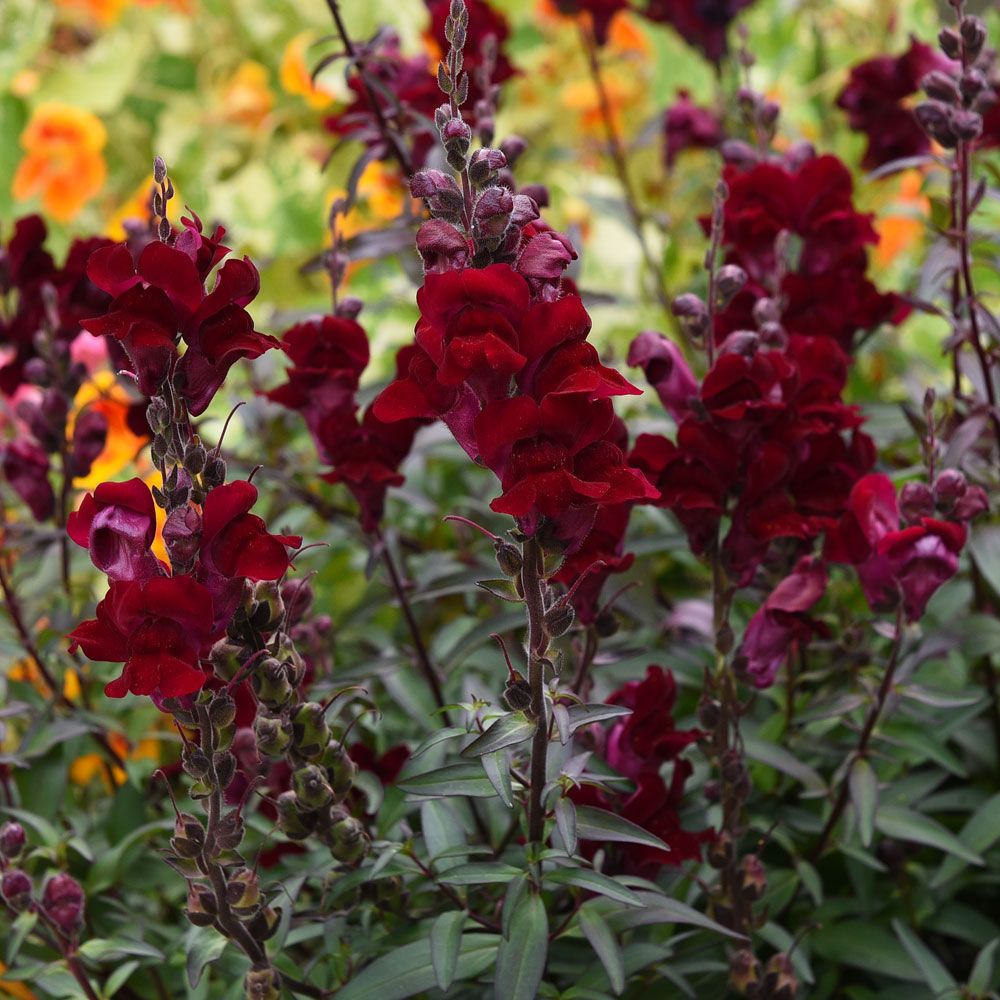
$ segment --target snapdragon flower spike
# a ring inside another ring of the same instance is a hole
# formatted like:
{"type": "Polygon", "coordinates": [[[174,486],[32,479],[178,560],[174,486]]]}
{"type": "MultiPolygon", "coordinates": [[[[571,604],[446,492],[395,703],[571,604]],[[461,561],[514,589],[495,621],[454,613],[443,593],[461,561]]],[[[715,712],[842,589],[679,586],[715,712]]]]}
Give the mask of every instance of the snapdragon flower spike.
{"type": "Polygon", "coordinates": [[[160,573],[162,568],[151,550],[156,531],[155,505],[149,487],[138,477],[123,483],[104,482],[85,496],[78,510],[70,514],[67,521],[67,533],[75,543],[87,549],[94,565],[112,580],[122,581],[147,579],[160,573]]]}
{"type": "Polygon", "coordinates": [[[79,647],[90,660],[123,663],[122,675],[105,686],[105,695],[118,699],[128,693],[163,697],[178,697],[200,690],[208,678],[200,663],[223,633],[214,623],[213,596],[209,590],[190,576],[156,577],[146,580],[113,581],[106,595],[97,606],[97,618],[83,622],[69,635],[71,653],[79,647]]]}
{"type": "Polygon", "coordinates": [[[226,260],[218,270],[211,291],[204,286],[213,268],[230,253],[221,242],[224,232],[220,226],[210,238],[203,233],[199,218],[182,218],[183,229],[170,242],[148,242],[135,260],[127,244],[117,244],[97,250],[88,261],[87,272],[93,283],[113,297],[105,312],[83,320],[83,327],[93,334],[112,337],[119,341],[131,360],[141,393],[155,396],[171,372],[175,386],[194,416],[204,412],[236,360],[256,358],[279,343],[272,337],[257,332],[245,307],[259,291],[259,274],[249,258],[226,260]],[[178,336],[187,348],[178,360],[178,336]]]}

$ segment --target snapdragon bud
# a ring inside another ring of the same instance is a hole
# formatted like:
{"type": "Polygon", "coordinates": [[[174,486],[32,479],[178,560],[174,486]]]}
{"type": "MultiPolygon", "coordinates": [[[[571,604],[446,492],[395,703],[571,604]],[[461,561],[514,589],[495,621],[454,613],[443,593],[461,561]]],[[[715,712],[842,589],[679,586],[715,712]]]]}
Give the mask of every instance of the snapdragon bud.
{"type": "Polygon", "coordinates": [[[0,857],[8,861],[16,861],[20,855],[26,843],[26,836],[23,826],[16,822],[6,822],[0,828],[0,857]]]}
{"type": "Polygon", "coordinates": [[[175,822],[174,835],[170,842],[171,847],[179,857],[191,859],[197,857],[205,846],[205,829],[199,820],[193,815],[186,813],[179,813],[175,822]]]}
{"type": "Polygon", "coordinates": [[[900,492],[900,511],[904,521],[911,524],[919,522],[921,518],[932,516],[934,511],[934,497],[930,488],[924,482],[915,481],[904,484],[900,492]]]}
{"type": "Polygon", "coordinates": [[[748,854],[741,859],[739,871],[739,889],[742,895],[751,902],[759,900],[765,893],[767,886],[767,879],[764,867],[759,857],[753,854],[748,854]]]}
{"type": "Polygon", "coordinates": [[[777,953],[768,960],[764,970],[764,991],[769,1000],[794,1000],[798,992],[798,982],[789,956],[784,953],[777,953]]]}
{"type": "Polygon", "coordinates": [[[26,873],[18,869],[10,869],[4,873],[0,882],[0,895],[9,907],[18,912],[25,910],[31,902],[33,887],[31,880],[26,873]]]}
{"type": "Polygon", "coordinates": [[[522,567],[522,558],[520,550],[517,546],[505,540],[498,538],[495,543],[495,554],[497,563],[504,576],[515,577],[520,574],[522,567]]]}
{"type": "Polygon", "coordinates": [[[54,876],[47,881],[43,890],[42,909],[50,921],[67,937],[73,937],[83,924],[84,906],[85,899],[83,890],[77,881],[68,874],[61,873],[54,876]]]}
{"type": "Polygon", "coordinates": [[[741,996],[754,996],[761,980],[761,969],[760,964],[753,952],[745,948],[737,951],[730,957],[730,981],[733,987],[741,996]]]}

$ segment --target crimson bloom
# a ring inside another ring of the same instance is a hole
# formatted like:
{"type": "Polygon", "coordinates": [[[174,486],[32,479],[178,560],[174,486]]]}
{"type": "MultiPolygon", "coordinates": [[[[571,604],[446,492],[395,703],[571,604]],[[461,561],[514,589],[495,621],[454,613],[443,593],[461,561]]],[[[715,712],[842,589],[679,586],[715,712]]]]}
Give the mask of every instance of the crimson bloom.
{"type": "Polygon", "coordinates": [[[867,144],[862,163],[866,169],[871,170],[898,159],[917,156],[930,151],[930,141],[906,100],[920,91],[920,80],[932,70],[947,70],[953,64],[937,49],[912,38],[909,49],[899,56],[881,55],[858,64],[851,69],[847,83],[835,101],[847,114],[850,127],[866,136],[867,144]]]}
{"type": "Polygon", "coordinates": [[[72,652],[79,647],[90,660],[125,663],[122,675],[105,686],[105,695],[119,699],[127,693],[176,697],[197,691],[205,684],[207,676],[198,664],[220,634],[213,626],[213,600],[210,591],[189,576],[162,577],[145,580],[113,581],[106,595],[98,605],[96,619],[84,621],[69,635],[72,652]]]}
{"type": "Polygon", "coordinates": [[[679,154],[686,149],[715,149],[726,136],[719,116],[710,109],[694,104],[687,90],[679,90],[673,104],[669,106],[664,114],[664,159],[668,168],[672,168],[679,154]]]}
{"type": "Polygon", "coordinates": [[[301,536],[270,535],[263,519],[249,512],[256,502],[258,495],[257,488],[247,481],[236,480],[213,489],[207,496],[203,508],[200,562],[207,574],[230,579],[277,580],[287,571],[290,562],[287,547],[298,548],[301,544],[301,536]]]}
{"type": "Polygon", "coordinates": [[[687,43],[699,49],[712,62],[718,63],[727,52],[727,30],[730,23],[740,12],[751,4],[754,0],[650,0],[644,14],[651,20],[670,24],[687,43]]]}
{"type": "MultiPolygon", "coordinates": [[[[868,603],[875,610],[893,606],[901,599],[907,620],[913,622],[921,617],[931,596],[957,572],[959,556],[967,538],[966,526],[958,521],[915,515],[912,524],[901,527],[899,504],[894,486],[885,474],[872,474],[858,481],[851,492],[845,513],[827,534],[824,555],[831,561],[855,565],[868,603]]],[[[972,517],[982,511],[981,505],[976,504],[969,512],[972,517]]]]}
{"type": "Polygon", "coordinates": [[[183,219],[184,230],[175,237],[173,244],[157,241],[146,244],[135,261],[127,244],[113,244],[93,253],[86,268],[91,281],[114,298],[105,312],[82,321],[84,328],[96,335],[111,336],[120,342],[131,360],[141,393],[154,396],[176,363],[174,383],[194,416],[203,413],[236,360],[256,358],[279,343],[272,337],[256,332],[245,307],[259,291],[259,274],[249,258],[227,260],[219,269],[211,292],[203,287],[210,269],[230,252],[219,241],[224,232],[220,229],[209,239],[202,232],[200,219],[183,219]],[[188,347],[179,362],[176,358],[178,333],[188,347]]]}
{"type": "Polygon", "coordinates": [[[806,612],[822,598],[826,588],[827,578],[826,569],[820,560],[807,556],[800,559],[790,575],[783,579],[768,596],[749,621],[736,660],[757,688],[767,688],[773,683],[781,666],[786,660],[793,642],[807,640],[813,632],[813,626],[805,616],[806,612]]]}
{"type": "Polygon", "coordinates": [[[111,579],[120,581],[146,579],[159,573],[159,564],[151,549],[156,531],[155,505],[149,489],[141,479],[135,478],[123,483],[104,482],[93,493],[85,496],[78,510],[70,514],[67,520],[67,532],[72,540],[88,550],[94,565],[111,579]]]}

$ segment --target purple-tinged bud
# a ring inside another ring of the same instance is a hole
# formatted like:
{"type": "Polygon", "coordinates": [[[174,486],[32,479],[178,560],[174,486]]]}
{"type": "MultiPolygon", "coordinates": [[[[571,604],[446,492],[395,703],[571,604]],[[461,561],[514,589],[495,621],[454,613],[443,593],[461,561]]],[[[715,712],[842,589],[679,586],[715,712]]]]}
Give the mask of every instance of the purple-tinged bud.
{"type": "Polygon", "coordinates": [[[684,320],[690,320],[699,322],[707,321],[708,311],[706,305],[700,297],[692,293],[685,293],[675,297],[671,304],[671,310],[674,316],[684,320]]]}
{"type": "Polygon", "coordinates": [[[719,348],[719,354],[734,354],[744,357],[753,357],[761,345],[761,337],[756,331],[738,330],[728,335],[719,348]]]}
{"type": "Polygon", "coordinates": [[[804,165],[816,158],[816,149],[812,143],[804,140],[794,143],[786,150],[783,158],[787,169],[793,173],[798,171],[804,165]]]}
{"type": "Polygon", "coordinates": [[[970,67],[963,74],[959,82],[959,88],[962,96],[968,105],[978,98],[983,92],[988,90],[989,84],[984,74],[974,67],[970,67]]]}
{"type": "Polygon", "coordinates": [[[500,149],[482,148],[477,150],[472,156],[469,163],[469,176],[472,183],[480,188],[493,178],[496,173],[507,165],[507,158],[500,149]]]}
{"type": "Polygon", "coordinates": [[[82,925],[85,899],[83,890],[79,883],[68,874],[60,873],[49,879],[44,886],[42,900],[42,909],[48,919],[67,937],[73,937],[82,925]]]}
{"type": "Polygon", "coordinates": [[[520,195],[526,196],[532,200],[539,209],[544,208],[549,206],[550,202],[549,190],[544,184],[526,184],[519,188],[520,195]]]}
{"type": "Polygon", "coordinates": [[[781,323],[770,321],[762,324],[759,331],[761,342],[765,347],[776,350],[783,350],[787,348],[789,340],[787,332],[781,323]]]}
{"type": "Polygon", "coordinates": [[[446,151],[449,164],[456,170],[464,169],[466,165],[466,156],[471,145],[472,133],[471,127],[460,118],[450,118],[439,131],[446,151]]]}
{"type": "Polygon", "coordinates": [[[957,105],[961,100],[962,96],[958,85],[952,75],[941,70],[934,70],[924,75],[920,82],[920,86],[930,98],[949,104],[957,105]]]}
{"type": "Polygon", "coordinates": [[[474,212],[474,220],[477,228],[487,239],[495,239],[501,237],[508,227],[514,206],[513,196],[505,188],[491,187],[482,192],[476,202],[474,212]]]}
{"type": "Polygon", "coordinates": [[[497,563],[502,573],[508,577],[517,577],[521,572],[523,563],[520,549],[515,545],[498,537],[495,543],[495,554],[497,563]]]}
{"type": "Polygon", "coordinates": [[[960,139],[966,141],[973,141],[982,134],[983,126],[982,116],[977,112],[969,110],[959,110],[954,113],[952,120],[952,128],[955,135],[960,139]]]}
{"type": "Polygon", "coordinates": [[[959,59],[961,55],[962,42],[957,32],[950,28],[946,27],[941,29],[938,35],[939,46],[948,58],[955,60],[959,59]]]}
{"type": "Polygon", "coordinates": [[[163,539],[172,563],[176,567],[188,566],[193,562],[199,551],[202,528],[202,517],[193,506],[183,506],[175,509],[168,515],[162,531],[163,539]]]}
{"type": "Polygon", "coordinates": [[[411,194],[415,197],[425,199],[433,216],[458,221],[464,206],[464,197],[453,177],[438,170],[428,169],[417,173],[410,182],[411,194]]]}
{"type": "Polygon", "coordinates": [[[750,144],[742,140],[734,139],[726,139],[718,147],[721,156],[726,164],[742,169],[750,168],[758,162],[760,155],[750,144]]]}
{"type": "Polygon", "coordinates": [[[772,100],[766,100],[761,105],[758,113],[761,124],[767,129],[771,129],[776,122],[780,114],[781,108],[780,104],[772,100]]]}
{"type": "Polygon", "coordinates": [[[758,327],[768,322],[779,322],[781,319],[781,308],[780,303],[776,299],[768,297],[761,297],[754,304],[752,311],[752,315],[755,323],[758,327]]]}
{"type": "Polygon", "coordinates": [[[920,125],[929,136],[946,148],[953,148],[957,141],[957,136],[952,123],[953,116],[951,108],[938,102],[928,101],[917,105],[914,112],[920,125]]]}
{"type": "Polygon", "coordinates": [[[431,220],[422,224],[416,235],[416,245],[424,264],[425,273],[442,273],[452,270],[460,270],[467,266],[470,255],[470,249],[466,237],[452,225],[441,220],[431,220]]]}
{"type": "Polygon", "coordinates": [[[984,22],[976,16],[968,15],[962,18],[959,28],[962,40],[965,46],[965,55],[970,62],[978,58],[987,38],[987,32],[984,22]]]}
{"type": "Polygon", "coordinates": [[[31,902],[33,887],[31,880],[26,873],[18,869],[11,869],[4,873],[0,882],[0,895],[8,906],[18,912],[24,911],[31,902]]]}
{"type": "Polygon", "coordinates": [[[921,518],[932,516],[934,509],[934,499],[931,489],[924,482],[915,481],[904,484],[900,492],[900,512],[905,522],[911,524],[919,522],[921,518]]]}
{"type": "Polygon", "coordinates": [[[711,866],[719,871],[732,862],[735,852],[732,836],[727,831],[720,831],[709,847],[707,854],[707,858],[711,866]]]}
{"type": "Polygon", "coordinates": [[[0,828],[0,857],[12,862],[19,857],[26,843],[26,837],[24,829],[20,823],[14,822],[6,822],[0,828]]]}
{"type": "Polygon", "coordinates": [[[70,463],[75,477],[86,477],[90,473],[93,463],[103,451],[107,442],[108,424],[106,416],[98,410],[88,409],[77,418],[74,428],[70,463]]]}
{"type": "Polygon", "coordinates": [[[989,510],[989,502],[987,493],[981,486],[970,485],[963,496],[956,502],[951,515],[956,521],[967,522],[989,510]]]}
{"type": "Polygon", "coordinates": [[[526,150],[528,146],[528,142],[522,137],[515,134],[511,134],[503,139],[500,145],[500,149],[504,154],[508,165],[513,166],[526,150]]]}
{"type": "Polygon", "coordinates": [[[23,370],[24,377],[27,382],[42,387],[49,385],[52,379],[52,372],[50,366],[44,359],[37,357],[32,357],[26,361],[23,370]]]}
{"type": "Polygon", "coordinates": [[[356,320],[362,311],[364,304],[361,299],[353,296],[346,296],[338,301],[335,311],[336,317],[352,320],[356,320]]]}
{"type": "Polygon", "coordinates": [[[935,503],[942,512],[949,513],[957,502],[965,493],[968,487],[967,480],[961,472],[955,469],[945,469],[937,476],[933,485],[933,495],[935,503]]]}
{"type": "Polygon", "coordinates": [[[544,231],[532,237],[525,245],[517,261],[516,270],[532,284],[558,283],[565,270],[577,255],[567,239],[560,234],[553,231],[544,231]]]}
{"type": "Polygon", "coordinates": [[[522,192],[513,196],[513,206],[510,220],[511,224],[519,229],[528,224],[538,219],[540,215],[538,203],[526,193],[522,192]]]}
{"type": "Polygon", "coordinates": [[[154,182],[159,185],[163,183],[167,175],[167,169],[163,157],[156,155],[153,161],[153,172],[154,182]]]}
{"type": "Polygon", "coordinates": [[[719,308],[726,308],[732,300],[744,287],[748,278],[747,274],[740,266],[728,264],[720,268],[715,277],[715,286],[719,308]]]}

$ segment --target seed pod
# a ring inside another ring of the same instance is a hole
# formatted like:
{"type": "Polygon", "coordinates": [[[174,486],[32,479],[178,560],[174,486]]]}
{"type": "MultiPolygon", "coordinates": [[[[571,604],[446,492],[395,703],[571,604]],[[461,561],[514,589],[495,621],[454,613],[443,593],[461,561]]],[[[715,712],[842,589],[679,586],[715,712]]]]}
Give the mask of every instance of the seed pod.
{"type": "Polygon", "coordinates": [[[262,908],[250,919],[246,925],[249,932],[254,939],[260,942],[266,941],[276,932],[281,914],[281,908],[273,908],[268,906],[262,908]]]}
{"type": "Polygon", "coordinates": [[[183,458],[183,466],[186,471],[193,476],[201,473],[205,468],[208,458],[207,450],[196,437],[186,446],[183,458]]]}
{"type": "Polygon", "coordinates": [[[206,487],[210,490],[224,483],[226,478],[227,468],[225,461],[217,457],[213,457],[207,461],[203,474],[202,479],[206,487]]]}
{"type": "Polygon", "coordinates": [[[594,628],[598,636],[602,638],[609,638],[615,634],[619,628],[619,622],[617,617],[612,610],[608,610],[599,615],[594,622],[594,628]]]}
{"type": "Polygon", "coordinates": [[[730,959],[730,982],[735,990],[742,996],[754,996],[760,983],[761,977],[761,969],[760,964],[753,952],[748,949],[740,949],[733,954],[730,959]]]}
{"type": "Polygon", "coordinates": [[[330,730],[325,718],[325,707],[317,702],[305,702],[296,708],[292,716],[292,738],[296,751],[302,756],[308,759],[315,759],[323,753],[330,738],[330,730]]]}
{"type": "Polygon", "coordinates": [[[522,560],[521,553],[518,547],[508,541],[498,538],[495,543],[495,552],[496,560],[501,571],[505,576],[515,577],[520,574],[522,567],[522,560]]]}
{"type": "Polygon", "coordinates": [[[208,773],[210,766],[210,759],[197,745],[187,744],[182,749],[181,756],[182,766],[185,772],[196,779],[201,779],[208,773]]]}
{"type": "Polygon", "coordinates": [[[311,811],[301,809],[298,799],[294,791],[289,790],[280,794],[276,801],[279,825],[284,834],[291,840],[304,840],[311,834],[316,822],[316,814],[311,811]]]}
{"type": "Polygon", "coordinates": [[[182,858],[193,858],[198,856],[205,844],[205,829],[199,820],[193,815],[186,813],[180,813],[175,821],[174,836],[170,841],[171,848],[182,858]]]}
{"type": "Polygon", "coordinates": [[[285,608],[279,585],[271,581],[261,581],[256,585],[254,596],[257,603],[254,610],[253,621],[258,628],[265,632],[270,632],[276,629],[284,620],[285,608]]]}
{"type": "Polygon", "coordinates": [[[775,953],[767,962],[764,972],[764,990],[768,1000],[794,1000],[798,992],[798,982],[789,956],[784,953],[775,953]]]}
{"type": "Polygon", "coordinates": [[[293,691],[282,663],[274,657],[269,657],[263,660],[251,676],[251,682],[255,695],[262,704],[273,711],[277,711],[283,708],[292,699],[293,691]]]}
{"type": "Polygon", "coordinates": [[[739,890],[744,898],[752,902],[759,900],[765,893],[767,886],[767,877],[762,863],[757,855],[749,854],[741,859],[739,870],[739,890]]]}
{"type": "Polygon", "coordinates": [[[550,638],[557,638],[569,631],[573,624],[576,616],[573,607],[567,602],[560,602],[548,610],[543,617],[543,629],[550,638]]]}
{"type": "Polygon", "coordinates": [[[698,718],[699,724],[707,730],[711,731],[715,729],[719,722],[721,709],[720,702],[705,695],[699,700],[698,711],[698,718]]]}
{"type": "Polygon", "coordinates": [[[334,794],[323,769],[313,764],[308,764],[296,770],[292,776],[292,786],[297,800],[301,808],[307,810],[315,810],[321,808],[330,802],[334,794]]]}
{"type": "Polygon", "coordinates": [[[346,864],[353,864],[361,860],[368,851],[369,843],[368,836],[362,823],[354,817],[349,816],[335,823],[331,831],[330,842],[331,853],[336,860],[346,864]]]}
{"type": "Polygon", "coordinates": [[[211,926],[215,921],[216,905],[214,897],[211,893],[199,888],[193,883],[189,885],[187,903],[185,915],[190,922],[196,926],[201,927],[211,926]]]}
{"type": "Polygon", "coordinates": [[[268,756],[280,756],[284,754],[291,742],[291,735],[290,728],[284,724],[279,719],[265,716],[259,716],[255,719],[254,730],[257,748],[260,752],[268,756]]]}
{"type": "Polygon", "coordinates": [[[224,689],[216,693],[209,705],[209,719],[215,727],[227,727],[234,722],[236,715],[236,704],[234,698],[224,689]]]}
{"type": "Polygon", "coordinates": [[[255,967],[247,972],[244,982],[245,1000],[281,1000],[281,980],[277,970],[268,965],[263,967],[255,967]]]}
{"type": "Polygon", "coordinates": [[[234,874],[228,877],[226,888],[226,895],[227,901],[236,915],[242,919],[246,919],[255,914],[260,907],[261,897],[259,880],[256,874],[248,868],[241,868],[234,874]]]}
{"type": "Polygon", "coordinates": [[[239,810],[234,808],[220,820],[216,833],[216,846],[222,850],[235,850],[242,842],[245,832],[245,824],[239,810]]]}
{"type": "Polygon", "coordinates": [[[503,700],[506,706],[512,711],[524,711],[529,708],[532,700],[530,686],[524,678],[519,675],[516,679],[508,681],[503,692],[503,700]]]}
{"type": "Polygon", "coordinates": [[[708,849],[707,858],[711,866],[717,870],[721,870],[732,861],[734,854],[734,847],[732,838],[728,832],[722,830],[715,838],[708,849]]]}
{"type": "Polygon", "coordinates": [[[237,762],[235,757],[229,750],[221,753],[216,754],[214,758],[215,769],[219,787],[224,790],[227,788],[232,781],[235,774],[237,762]]]}
{"type": "MultiPolygon", "coordinates": [[[[337,801],[342,801],[350,791],[358,774],[358,766],[342,746],[333,763],[327,765],[327,773],[337,801]]],[[[335,744],[338,741],[330,741],[335,744]]]]}

